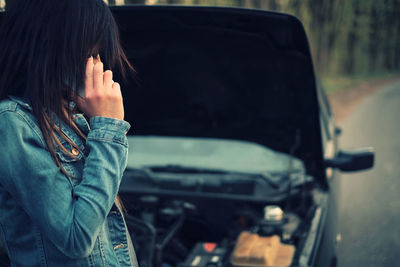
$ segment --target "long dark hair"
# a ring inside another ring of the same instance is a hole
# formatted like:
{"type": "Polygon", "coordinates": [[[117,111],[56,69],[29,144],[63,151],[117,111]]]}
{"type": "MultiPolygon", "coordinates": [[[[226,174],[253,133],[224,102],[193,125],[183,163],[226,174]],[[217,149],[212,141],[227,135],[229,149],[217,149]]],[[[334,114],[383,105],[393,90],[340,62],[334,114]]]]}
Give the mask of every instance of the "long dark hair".
{"type": "Polygon", "coordinates": [[[70,115],[75,111],[67,104],[71,101],[76,102],[76,89],[84,87],[86,62],[88,57],[99,53],[106,69],[116,70],[124,76],[125,70],[134,71],[127,59],[121,47],[116,24],[110,10],[102,0],[16,0],[8,3],[6,13],[0,29],[0,100],[10,95],[26,97],[30,100],[32,108],[53,159],[63,172],[68,175],[62,167],[56,156],[54,144],[59,145],[65,153],[73,156],[61,143],[57,136],[56,131],[74,147],[80,149],[62,133],[61,124],[62,120],[77,132],[81,137],[86,138],[72,120],[70,115]],[[61,119],[57,125],[51,118],[52,113],[61,119]]]}

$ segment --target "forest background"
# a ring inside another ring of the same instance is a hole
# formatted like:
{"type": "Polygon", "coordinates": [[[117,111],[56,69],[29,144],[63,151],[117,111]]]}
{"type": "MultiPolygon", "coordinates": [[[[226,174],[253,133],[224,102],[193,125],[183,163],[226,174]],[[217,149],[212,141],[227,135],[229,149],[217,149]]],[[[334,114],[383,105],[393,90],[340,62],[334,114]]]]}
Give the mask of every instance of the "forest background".
{"type": "MultiPolygon", "coordinates": [[[[310,44],[310,48],[313,56],[315,70],[323,85],[328,92],[332,92],[354,86],[358,83],[374,79],[380,79],[400,75],[400,0],[382,0],[378,1],[372,0],[104,0],[110,5],[133,4],[146,4],[150,5],[161,4],[195,5],[224,6],[251,8],[270,10],[292,14],[300,19],[305,27],[310,44]]],[[[0,9],[5,7],[7,0],[0,0],[0,9]]]]}

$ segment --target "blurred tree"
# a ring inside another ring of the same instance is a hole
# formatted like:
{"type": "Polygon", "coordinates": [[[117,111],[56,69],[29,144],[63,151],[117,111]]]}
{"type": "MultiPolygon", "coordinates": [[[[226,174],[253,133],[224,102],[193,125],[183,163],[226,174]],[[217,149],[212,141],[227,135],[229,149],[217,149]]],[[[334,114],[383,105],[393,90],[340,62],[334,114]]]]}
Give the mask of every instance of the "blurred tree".
{"type": "Polygon", "coordinates": [[[360,5],[359,0],[353,0],[351,8],[353,9],[353,12],[354,16],[352,17],[352,21],[350,26],[350,30],[348,35],[346,44],[347,48],[347,56],[344,65],[345,72],[349,74],[353,74],[354,72],[355,54],[356,45],[358,41],[358,26],[359,28],[358,20],[358,16],[360,13],[360,5]]]}
{"type": "Polygon", "coordinates": [[[393,37],[395,36],[395,34],[394,30],[399,30],[398,28],[396,29],[392,27],[392,23],[395,22],[394,11],[395,0],[386,0],[384,1],[385,9],[385,14],[384,25],[383,29],[385,33],[384,38],[385,38],[384,45],[384,68],[390,70],[393,68],[394,64],[393,60],[394,58],[394,50],[395,52],[394,45],[395,41],[393,37]]]}
{"type": "Polygon", "coordinates": [[[383,2],[377,1],[378,2],[372,1],[370,13],[370,19],[369,28],[370,26],[369,37],[368,49],[369,55],[369,71],[372,72],[376,71],[377,67],[379,43],[379,25],[380,27],[379,13],[382,3],[383,2]]]}
{"type": "Polygon", "coordinates": [[[395,19],[393,27],[394,29],[393,43],[394,53],[393,62],[394,60],[393,69],[396,70],[400,70],[400,1],[394,1],[393,6],[393,18],[395,19]]]}

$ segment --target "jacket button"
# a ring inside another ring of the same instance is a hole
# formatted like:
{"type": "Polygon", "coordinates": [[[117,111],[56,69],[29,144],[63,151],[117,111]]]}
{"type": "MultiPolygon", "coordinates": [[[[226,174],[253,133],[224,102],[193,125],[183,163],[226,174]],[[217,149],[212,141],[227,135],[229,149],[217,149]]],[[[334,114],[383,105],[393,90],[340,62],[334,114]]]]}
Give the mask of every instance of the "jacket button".
{"type": "Polygon", "coordinates": [[[79,150],[75,149],[77,148],[72,148],[72,154],[76,156],[79,155],[79,150]]]}
{"type": "Polygon", "coordinates": [[[122,248],[126,245],[122,243],[121,244],[114,246],[113,250],[114,249],[115,250],[119,248],[122,248]]]}

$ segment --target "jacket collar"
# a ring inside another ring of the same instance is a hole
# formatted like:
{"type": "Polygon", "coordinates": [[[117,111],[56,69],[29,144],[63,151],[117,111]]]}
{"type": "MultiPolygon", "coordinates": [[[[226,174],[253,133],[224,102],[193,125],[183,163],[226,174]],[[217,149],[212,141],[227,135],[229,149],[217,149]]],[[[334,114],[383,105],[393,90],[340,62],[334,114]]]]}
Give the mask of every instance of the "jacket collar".
{"type": "Polygon", "coordinates": [[[27,97],[23,97],[11,96],[9,95],[8,97],[12,100],[14,101],[23,107],[30,111],[32,111],[32,109],[30,101],[27,97]]]}
{"type": "MultiPolygon", "coordinates": [[[[87,121],[83,114],[75,114],[71,116],[73,117],[72,118],[83,133],[87,135],[90,129],[89,123],[87,121]]],[[[13,96],[9,95],[8,97],[20,105],[24,108],[30,111],[32,111],[33,110],[29,98],[25,97],[21,97],[13,96]]],[[[58,122],[58,118],[54,117],[55,121],[58,122]]],[[[71,101],[70,105],[74,105],[73,101],[72,103],[71,101]]]]}

